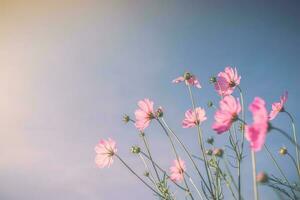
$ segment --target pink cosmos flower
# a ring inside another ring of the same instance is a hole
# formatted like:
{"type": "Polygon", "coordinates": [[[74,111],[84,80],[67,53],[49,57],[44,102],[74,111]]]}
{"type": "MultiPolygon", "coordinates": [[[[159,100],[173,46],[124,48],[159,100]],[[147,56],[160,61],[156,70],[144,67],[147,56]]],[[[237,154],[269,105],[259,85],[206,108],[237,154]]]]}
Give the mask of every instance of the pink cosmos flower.
{"type": "Polygon", "coordinates": [[[194,127],[199,124],[200,124],[207,119],[205,115],[205,110],[200,107],[196,108],[194,109],[196,110],[191,109],[187,110],[185,114],[185,118],[182,122],[183,129],[184,128],[189,128],[194,127]]]}
{"type": "Polygon", "coordinates": [[[273,120],[278,114],[279,112],[283,111],[284,107],[284,105],[286,102],[288,98],[288,94],[286,91],[280,98],[280,102],[276,102],[272,104],[272,109],[269,115],[269,120],[273,120]]]}
{"type": "Polygon", "coordinates": [[[176,181],[182,181],[184,177],[184,173],[186,169],[185,162],[179,158],[178,160],[174,160],[173,162],[173,166],[170,167],[171,176],[170,174],[170,176],[171,180],[176,181]]]}
{"type": "Polygon", "coordinates": [[[215,114],[214,119],[215,117],[215,122],[212,127],[218,134],[220,134],[224,132],[229,130],[233,122],[237,119],[239,114],[241,111],[241,106],[239,100],[230,95],[229,96],[225,96],[219,103],[220,107],[215,114]]]}
{"type": "Polygon", "coordinates": [[[268,130],[268,115],[267,110],[265,106],[265,102],[262,98],[256,97],[252,103],[250,104],[249,109],[252,112],[253,116],[253,124],[251,125],[246,125],[245,128],[245,135],[246,139],[250,142],[250,146],[252,150],[256,151],[260,151],[265,142],[266,137],[268,130]]]}
{"type": "Polygon", "coordinates": [[[100,142],[95,146],[95,150],[97,154],[95,158],[95,162],[99,168],[110,167],[110,166],[113,162],[113,157],[117,151],[116,144],[116,142],[110,138],[107,140],[100,140],[100,142]]]}
{"type": "Polygon", "coordinates": [[[200,83],[196,77],[196,76],[191,74],[187,72],[183,75],[185,76],[181,76],[173,80],[172,83],[179,83],[185,81],[186,85],[191,85],[196,87],[200,89],[201,87],[200,83]]]}
{"type": "Polygon", "coordinates": [[[240,84],[240,82],[241,76],[238,76],[238,74],[236,68],[233,69],[233,68],[229,66],[225,68],[224,72],[220,72],[217,77],[216,80],[215,84],[215,88],[219,94],[219,95],[224,96],[232,94],[236,86],[240,84]]]}
{"type": "Polygon", "coordinates": [[[136,123],[135,121],[135,126],[139,131],[143,131],[144,129],[148,127],[151,121],[154,117],[154,112],[153,105],[154,105],[153,101],[152,101],[148,99],[145,99],[138,102],[138,104],[139,110],[138,108],[135,112],[136,123]]]}

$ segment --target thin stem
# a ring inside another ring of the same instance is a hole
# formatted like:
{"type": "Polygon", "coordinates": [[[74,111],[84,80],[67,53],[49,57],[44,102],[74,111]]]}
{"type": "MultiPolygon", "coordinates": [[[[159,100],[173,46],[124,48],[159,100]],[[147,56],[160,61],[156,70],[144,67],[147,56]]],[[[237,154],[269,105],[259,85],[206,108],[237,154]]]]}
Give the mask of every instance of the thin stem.
{"type": "Polygon", "coordinates": [[[189,151],[185,145],[183,143],[178,137],[172,129],[170,129],[170,128],[163,118],[161,118],[161,120],[164,125],[175,138],[176,140],[181,146],[188,156],[193,165],[197,172],[203,182],[205,186],[211,194],[212,192],[207,184],[205,180],[201,174],[199,169],[196,164],[193,158],[192,159],[192,155],[189,152],[189,151]]]}
{"type": "Polygon", "coordinates": [[[299,144],[295,143],[295,142],[293,138],[289,136],[289,134],[282,130],[276,127],[273,127],[272,125],[271,129],[276,130],[282,134],[294,145],[298,148],[299,148],[299,144]]]}
{"type": "Polygon", "coordinates": [[[128,168],[130,172],[134,175],[145,185],[152,191],[156,194],[163,199],[165,199],[161,194],[156,191],[147,183],[135,172],[134,171],[131,167],[128,167],[130,166],[126,164],[126,163],[119,155],[115,154],[116,157],[121,161],[124,166],[128,168]]]}
{"type": "MultiPolygon", "coordinates": [[[[207,159],[205,152],[205,148],[203,142],[203,138],[201,129],[199,123],[197,126],[198,136],[198,140],[202,154],[204,160],[205,168],[207,176],[208,182],[209,182],[210,190],[213,191],[212,183],[211,182],[211,178],[209,172],[208,164],[207,159]]],[[[192,104],[193,110],[195,113],[195,107],[196,109],[195,103],[191,89],[190,85],[188,85],[188,89],[190,97],[192,104]]],[[[215,198],[212,191],[213,200],[215,198]]],[[[197,121],[199,120],[197,119],[196,119],[197,121]]],[[[197,115],[196,116],[197,118],[197,115]]]]}
{"type": "MultiPolygon", "coordinates": [[[[289,112],[285,111],[284,111],[289,117],[290,118],[293,131],[294,142],[297,144],[298,144],[297,140],[297,136],[296,131],[294,120],[292,116],[289,112]]],[[[297,167],[298,173],[300,176],[300,168],[299,153],[299,149],[297,145],[296,148],[296,155],[297,167]]]]}
{"type": "Polygon", "coordinates": [[[256,200],[258,200],[258,192],[257,188],[256,173],[256,162],[255,153],[252,149],[251,151],[252,165],[253,182],[254,196],[254,198],[256,200]]]}
{"type": "MultiPolygon", "coordinates": [[[[159,170],[164,174],[165,174],[165,176],[173,182],[176,186],[185,191],[189,191],[187,189],[183,187],[178,184],[173,180],[171,178],[167,173],[166,171],[161,168],[158,164],[154,162],[154,163],[159,170]]],[[[145,156],[148,160],[150,160],[149,156],[145,154],[145,153],[141,151],[141,154],[145,156]]]]}
{"type": "Polygon", "coordinates": [[[156,168],[154,164],[154,162],[151,155],[149,144],[146,138],[145,133],[141,133],[142,139],[144,143],[149,156],[151,162],[154,169],[154,170],[159,182],[161,181],[158,173],[156,168]]]}
{"type": "Polygon", "coordinates": [[[146,170],[147,170],[148,173],[149,171],[150,178],[148,175],[149,180],[154,184],[158,192],[159,190],[159,189],[156,183],[155,182],[154,176],[153,175],[147,164],[147,163],[143,157],[141,153],[138,153],[138,154],[142,161],[144,165],[146,170]]]}
{"type": "MultiPolygon", "coordinates": [[[[179,162],[177,163],[181,162],[179,160],[179,156],[177,152],[173,141],[168,132],[161,122],[159,121],[161,120],[157,119],[158,122],[161,126],[169,139],[170,142],[172,146],[173,151],[176,157],[176,160],[179,162]]],[[[186,187],[188,190],[189,196],[190,194],[191,199],[194,199],[193,195],[191,193],[188,185],[186,181],[185,176],[183,176],[185,185],[186,185],[186,187]]]]}
{"type": "Polygon", "coordinates": [[[288,180],[283,171],[280,167],[278,163],[269,149],[265,143],[264,146],[264,147],[268,153],[269,156],[280,173],[287,183],[291,189],[292,194],[293,192],[294,197],[296,197],[296,195],[291,187],[291,185],[288,180]]]}
{"type": "Polygon", "coordinates": [[[227,158],[224,156],[225,159],[224,160],[225,167],[228,174],[229,175],[232,182],[236,190],[238,190],[237,184],[236,184],[232,174],[229,168],[227,158]]]}
{"type": "MultiPolygon", "coordinates": [[[[289,156],[293,163],[296,169],[297,169],[297,165],[295,160],[293,156],[289,153],[286,154],[289,156]]],[[[300,177],[299,176],[299,178],[300,178],[300,177]]]]}
{"type": "Polygon", "coordinates": [[[192,179],[189,175],[185,174],[188,176],[190,182],[193,186],[197,192],[199,196],[201,199],[202,200],[203,200],[203,198],[200,192],[194,183],[192,179]]]}

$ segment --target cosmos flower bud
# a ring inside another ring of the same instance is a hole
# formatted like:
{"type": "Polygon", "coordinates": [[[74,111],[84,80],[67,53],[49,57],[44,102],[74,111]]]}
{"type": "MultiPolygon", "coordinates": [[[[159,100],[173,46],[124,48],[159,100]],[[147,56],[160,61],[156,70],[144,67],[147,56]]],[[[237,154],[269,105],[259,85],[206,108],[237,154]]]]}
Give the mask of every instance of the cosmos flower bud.
{"type": "Polygon", "coordinates": [[[192,76],[191,73],[187,72],[185,72],[183,77],[184,77],[185,80],[189,80],[191,77],[192,76]]]}
{"type": "Polygon", "coordinates": [[[131,152],[134,154],[136,154],[140,153],[141,150],[139,146],[132,146],[131,148],[131,152]]]}
{"type": "Polygon", "coordinates": [[[214,142],[214,138],[213,137],[209,137],[206,141],[207,143],[212,145],[214,142]]]}
{"type": "Polygon", "coordinates": [[[163,117],[163,111],[162,107],[160,107],[156,110],[155,114],[157,118],[159,118],[163,117]]]}
{"type": "Polygon", "coordinates": [[[123,119],[124,123],[128,123],[130,121],[130,117],[129,116],[125,114],[123,117],[123,119]]]}
{"type": "Polygon", "coordinates": [[[213,155],[217,157],[222,157],[224,152],[223,149],[219,148],[217,148],[213,150],[213,155]]]}
{"type": "Polygon", "coordinates": [[[149,177],[149,172],[147,171],[145,171],[144,174],[145,177],[149,177]]]}
{"type": "Polygon", "coordinates": [[[206,155],[207,155],[211,156],[213,152],[211,149],[209,149],[205,151],[206,155]]]}
{"type": "Polygon", "coordinates": [[[283,147],[281,147],[279,151],[279,154],[283,156],[287,154],[288,153],[287,148],[283,147]]]}
{"type": "Polygon", "coordinates": [[[212,83],[216,83],[217,82],[217,78],[213,76],[213,77],[210,78],[209,82],[212,83]]]}
{"type": "Polygon", "coordinates": [[[258,173],[256,177],[256,181],[259,183],[264,183],[268,182],[268,175],[266,173],[262,172],[258,173]]]}
{"type": "Polygon", "coordinates": [[[212,101],[208,101],[207,104],[207,105],[209,108],[213,106],[213,102],[212,101]]]}
{"type": "Polygon", "coordinates": [[[240,132],[244,132],[245,128],[245,127],[244,123],[239,123],[238,129],[240,132]]]}
{"type": "Polygon", "coordinates": [[[142,137],[146,136],[145,135],[145,133],[144,132],[140,132],[139,136],[140,135],[142,137]]]}

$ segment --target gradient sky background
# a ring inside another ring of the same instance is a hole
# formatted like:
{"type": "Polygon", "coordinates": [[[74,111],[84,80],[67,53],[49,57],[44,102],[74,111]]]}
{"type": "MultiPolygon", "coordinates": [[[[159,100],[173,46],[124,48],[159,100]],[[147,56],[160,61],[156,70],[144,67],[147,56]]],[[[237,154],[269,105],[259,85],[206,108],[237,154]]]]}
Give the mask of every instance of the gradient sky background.
{"type": "MultiPolygon", "coordinates": [[[[300,127],[299,89],[300,59],[300,24],[299,1],[230,1],[164,1],[160,0],[142,1],[98,1],[86,0],[20,1],[0,0],[0,176],[0,200],[16,200],[20,199],[33,200],[63,200],[154,199],[150,192],[143,186],[117,161],[110,169],[98,170],[94,163],[94,147],[100,138],[112,137],[118,141],[119,152],[133,167],[142,168],[142,163],[128,152],[131,144],[140,144],[136,131],[132,126],[124,125],[121,120],[124,113],[133,114],[138,100],[148,97],[164,107],[166,119],[195,153],[198,149],[195,130],[183,130],[180,125],[184,112],[191,106],[184,86],[171,84],[172,79],[189,70],[198,76],[203,86],[202,90],[195,90],[198,104],[205,107],[208,100],[216,101],[218,98],[208,81],[210,76],[216,74],[228,65],[237,66],[242,78],[241,87],[245,89],[246,105],[256,96],[262,96],[268,103],[268,109],[273,101],[277,101],[284,90],[289,90],[289,100],[286,108],[293,113],[297,121],[296,126],[300,127]]],[[[156,160],[167,168],[173,158],[166,138],[153,122],[148,131],[156,160]]],[[[244,196],[249,200],[252,196],[250,162],[246,160],[243,164],[244,196]]],[[[268,136],[268,143],[275,153],[282,144],[291,148],[288,142],[277,133],[268,136]]],[[[258,170],[267,170],[271,173],[276,171],[262,150],[258,155],[258,170]]],[[[290,178],[296,177],[289,159],[277,157],[290,178]]],[[[207,110],[208,119],[203,126],[206,136],[215,134],[210,130],[214,110],[207,110]]],[[[287,117],[283,114],[274,121],[281,128],[291,131],[287,117]]],[[[263,199],[272,199],[277,198],[267,188],[259,187],[263,199]]],[[[225,145],[220,142],[226,135],[216,138],[218,146],[225,145]]]]}

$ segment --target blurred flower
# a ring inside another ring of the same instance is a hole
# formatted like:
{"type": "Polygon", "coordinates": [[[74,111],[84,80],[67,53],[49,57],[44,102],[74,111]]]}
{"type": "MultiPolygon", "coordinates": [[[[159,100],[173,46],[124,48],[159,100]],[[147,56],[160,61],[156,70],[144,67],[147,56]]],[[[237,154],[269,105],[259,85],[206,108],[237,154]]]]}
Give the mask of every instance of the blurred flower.
{"type": "Polygon", "coordinates": [[[174,160],[173,162],[173,166],[170,167],[171,176],[170,174],[170,176],[171,180],[176,181],[182,181],[184,177],[184,173],[186,169],[185,162],[179,158],[178,160],[174,160]]]}
{"type": "Polygon", "coordinates": [[[268,175],[266,173],[262,172],[258,173],[256,177],[256,181],[260,183],[266,183],[268,180],[268,175]]]}
{"type": "Polygon", "coordinates": [[[196,108],[194,109],[196,110],[190,109],[185,112],[185,118],[182,122],[183,129],[184,128],[189,128],[194,127],[199,124],[206,120],[207,119],[205,115],[205,110],[200,107],[196,108]]]}
{"type": "Polygon", "coordinates": [[[142,131],[149,126],[149,125],[151,121],[154,117],[153,108],[154,103],[148,99],[145,99],[138,102],[139,110],[138,108],[135,112],[136,123],[135,121],[135,126],[138,130],[142,131]]]}
{"type": "Polygon", "coordinates": [[[193,75],[188,72],[187,71],[184,75],[177,78],[172,81],[172,83],[179,83],[185,81],[186,85],[189,85],[194,86],[198,88],[201,88],[201,86],[198,80],[195,75],[193,75]]]}
{"type": "Polygon", "coordinates": [[[236,86],[240,84],[240,82],[241,76],[238,76],[238,74],[236,68],[233,69],[233,68],[229,66],[225,68],[224,72],[220,72],[217,77],[216,80],[215,84],[215,88],[219,94],[219,95],[223,96],[232,94],[236,86]]]}
{"type": "Polygon", "coordinates": [[[287,148],[283,147],[281,147],[279,151],[279,154],[283,156],[287,154],[288,153],[287,148]]]}
{"type": "Polygon", "coordinates": [[[252,150],[257,151],[261,150],[261,149],[265,142],[266,135],[268,131],[268,114],[265,106],[265,102],[262,98],[256,97],[252,103],[250,104],[249,109],[252,113],[253,117],[253,124],[251,125],[246,125],[245,128],[245,135],[246,139],[250,142],[250,146],[252,150]]]}
{"type": "Polygon", "coordinates": [[[229,95],[230,96],[225,96],[220,102],[220,107],[215,114],[215,122],[212,127],[218,134],[220,134],[224,132],[229,130],[233,122],[238,119],[238,114],[239,114],[241,110],[241,106],[238,99],[235,99],[233,96],[229,95]]]}
{"type": "Polygon", "coordinates": [[[224,152],[223,149],[219,148],[215,148],[213,151],[213,155],[215,155],[217,157],[222,157],[224,152]]]}
{"type": "Polygon", "coordinates": [[[283,111],[284,109],[284,105],[286,102],[288,98],[288,92],[285,92],[280,98],[280,102],[276,102],[272,104],[272,109],[269,115],[269,119],[272,120],[278,115],[278,113],[283,111]]]}
{"type": "Polygon", "coordinates": [[[110,138],[107,140],[100,140],[100,141],[95,147],[95,151],[97,154],[95,160],[95,162],[99,168],[110,167],[110,166],[113,162],[113,157],[117,151],[116,144],[116,142],[110,138]]]}

